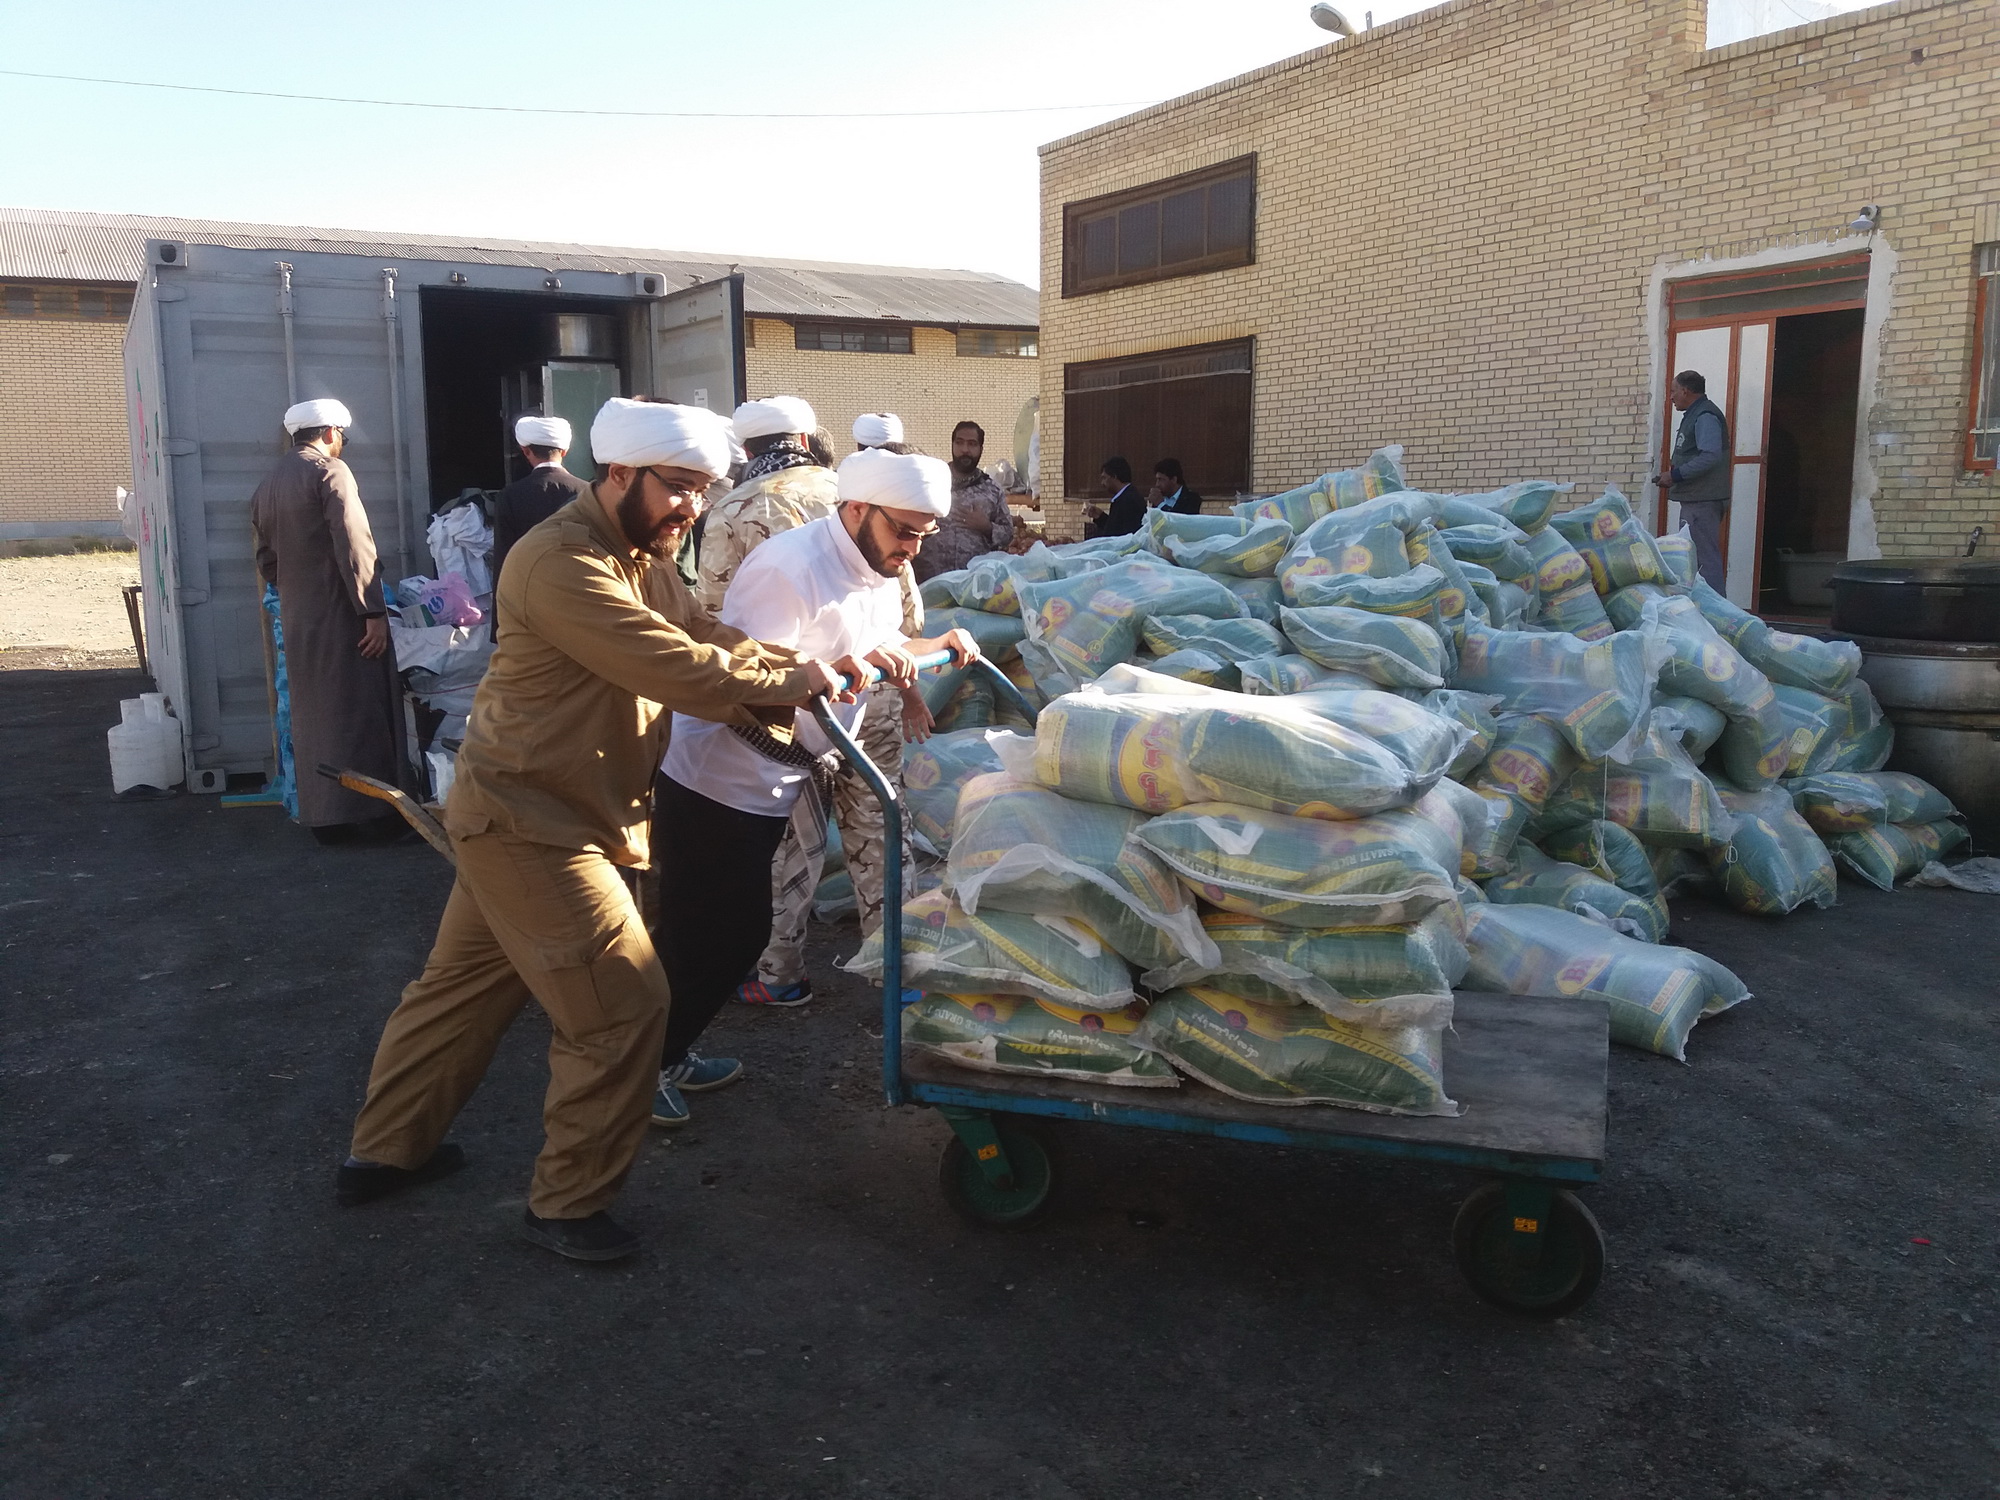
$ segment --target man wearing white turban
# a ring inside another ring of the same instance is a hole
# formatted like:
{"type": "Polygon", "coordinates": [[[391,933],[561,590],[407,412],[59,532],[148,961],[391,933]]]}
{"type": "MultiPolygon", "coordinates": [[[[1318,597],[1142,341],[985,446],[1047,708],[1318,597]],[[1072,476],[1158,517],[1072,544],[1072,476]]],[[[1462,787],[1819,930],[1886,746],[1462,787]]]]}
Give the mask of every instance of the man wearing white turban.
{"type": "MultiPolygon", "coordinates": [[[[497,645],[474,703],[444,817],[456,858],[456,879],[427,964],[386,1023],[336,1194],[343,1204],[361,1204],[456,1171],[465,1158],[442,1137],[484,1073],[504,1031],[531,996],[552,1023],[543,1147],[524,1219],[529,1240],[576,1260],[610,1260],[632,1253],[638,1240],[606,1214],[642,1142],[668,1016],[693,995],[684,956],[662,961],[640,917],[626,877],[649,863],[647,798],[667,710],[688,723],[790,743],[794,707],[838,688],[838,673],[864,670],[858,661],[830,662],[707,619],[671,567],[673,553],[737,451],[726,419],[698,408],[617,398],[598,413],[590,437],[602,477],[517,544],[497,584],[497,645]]],[[[686,854],[699,862],[717,852],[698,846],[686,854]]]]}
{"type": "MultiPolygon", "coordinates": [[[[772,932],[771,861],[796,804],[820,798],[818,757],[835,753],[815,722],[799,714],[796,747],[774,747],[734,727],[676,714],[655,794],[656,825],[675,834],[663,844],[657,941],[678,980],[652,1115],[656,1124],[678,1126],[689,1118],[683,1090],[720,1086],[726,1059],[696,1059],[689,1050],[764,948],[772,932]]],[[[898,686],[915,685],[914,658],[947,648],[961,664],[978,656],[970,634],[955,629],[936,639],[910,639],[904,631],[900,578],[950,507],[950,476],[942,461],[866,450],[844,460],[838,473],[839,510],[764,542],[739,569],[723,606],[722,620],[770,642],[826,659],[861,657],[898,686]]],[[[845,770],[833,776],[834,812],[846,833],[853,811],[872,796],[858,777],[845,770]]],[[[859,729],[869,709],[864,702],[839,713],[851,733],[859,729]]],[[[824,843],[825,812],[817,809],[806,821],[824,843]]]]}
{"type": "Polygon", "coordinates": [[[904,427],[899,417],[891,413],[863,413],[853,422],[851,430],[857,449],[880,448],[904,444],[904,427]]]}
{"type": "MultiPolygon", "coordinates": [[[[293,446],[256,489],[250,506],[256,564],[263,583],[277,587],[290,699],[295,761],[305,769],[328,763],[398,785],[402,776],[401,698],[375,543],[352,473],[341,458],[352,416],[338,400],[318,399],[292,405],[282,422],[293,446]]],[[[315,774],[298,778],[299,821],[322,843],[386,840],[404,832],[402,820],[381,803],[315,774]]]]}
{"type": "Polygon", "coordinates": [[[527,474],[504,487],[494,499],[492,516],[494,535],[492,574],[497,579],[508,554],[525,533],[589,488],[587,482],[566,470],[564,460],[573,440],[571,424],[563,419],[526,414],[515,421],[514,438],[530,468],[527,474]]]}

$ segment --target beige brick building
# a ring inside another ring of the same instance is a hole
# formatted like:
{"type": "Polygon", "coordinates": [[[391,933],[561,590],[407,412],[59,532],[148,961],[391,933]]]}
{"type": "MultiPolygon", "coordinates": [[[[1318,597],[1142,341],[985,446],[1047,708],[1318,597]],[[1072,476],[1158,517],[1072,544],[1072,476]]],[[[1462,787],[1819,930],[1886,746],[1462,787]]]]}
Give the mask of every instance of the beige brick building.
{"type": "MultiPolygon", "coordinates": [[[[743,377],[747,395],[797,394],[811,401],[846,452],[852,418],[865,410],[894,410],[904,417],[909,441],[934,454],[948,454],[952,425],[968,418],[987,428],[989,466],[1014,457],[1016,423],[1038,389],[1035,290],[992,273],[791,261],[727,262],[662,251],[380,233],[149,217],[0,209],[0,539],[118,532],[116,488],[131,485],[121,341],[148,238],[284,251],[329,250],[367,255],[660,273],[674,286],[742,272],[746,341],[743,377]]],[[[502,450],[501,391],[490,400],[492,434],[478,452],[502,450]]]]}
{"type": "Polygon", "coordinates": [[[2000,310],[1986,312],[1984,417],[1979,417],[1982,289],[2000,291],[2000,8],[1990,0],[1905,0],[1707,51],[1703,0],[1457,0],[1043,147],[1042,477],[1052,533],[1076,529],[1078,504],[1106,444],[1129,437],[1134,466],[1150,464],[1147,439],[1200,449],[1214,482],[1263,494],[1297,484],[1392,440],[1404,442],[1413,485],[1477,489],[1528,476],[1617,483],[1639,501],[1668,435],[1665,392],[1672,370],[1700,365],[1735,427],[1730,593],[1765,608],[1787,603],[1777,548],[1863,556],[1957,550],[1975,525],[2000,534],[1991,427],[2000,310]]]}

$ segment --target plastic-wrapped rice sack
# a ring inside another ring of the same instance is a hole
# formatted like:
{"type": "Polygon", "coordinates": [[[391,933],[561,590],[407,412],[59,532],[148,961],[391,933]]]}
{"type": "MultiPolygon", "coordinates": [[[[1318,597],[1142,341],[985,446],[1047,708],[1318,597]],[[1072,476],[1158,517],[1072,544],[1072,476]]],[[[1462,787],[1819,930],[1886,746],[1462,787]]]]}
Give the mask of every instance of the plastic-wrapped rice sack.
{"type": "Polygon", "coordinates": [[[1834,835],[1827,840],[1827,847],[1840,866],[1878,889],[1889,890],[1899,881],[1917,873],[1927,862],[1939,859],[1969,837],[1967,829],[1956,821],[1946,820],[1930,823],[1884,824],[1861,831],[1834,835]]]}
{"type": "Polygon", "coordinates": [[[1684,525],[1680,531],[1656,539],[1656,544],[1677,585],[1684,588],[1692,585],[1698,576],[1697,558],[1691,531],[1684,525]]]}
{"type": "Polygon", "coordinates": [[[1833,699],[1803,689],[1774,684],[1773,690],[1788,733],[1788,751],[1785,778],[1805,776],[1828,737],[1834,735],[1845,718],[1845,709],[1833,699]]]}
{"type": "Polygon", "coordinates": [[[1659,883],[1648,851],[1628,829],[1605,820],[1590,820],[1558,831],[1543,833],[1536,841],[1543,852],[1553,859],[1591,870],[1625,891],[1645,899],[1659,895],[1659,883]]]}
{"type": "Polygon", "coordinates": [[[1613,631],[1612,625],[1590,577],[1588,564],[1552,526],[1531,536],[1530,549],[1537,562],[1538,619],[1550,629],[1568,632],[1590,640],[1602,639],[1613,631]]]}
{"type": "Polygon", "coordinates": [[[1688,592],[1715,630],[1773,682],[1833,695],[1855,680],[1861,664],[1861,648],[1852,642],[1832,642],[1776,630],[1722,596],[1698,578],[1688,592]]]}
{"type": "Polygon", "coordinates": [[[1458,832],[1410,808],[1342,822],[1292,817],[1232,804],[1205,802],[1154,818],[1135,831],[1132,838],[1161,858],[1194,891],[1215,906],[1284,925],[1312,928],[1392,925],[1416,920],[1435,907],[1453,900],[1460,855],[1458,832]]]}
{"type": "Polygon", "coordinates": [[[1248,616],[1266,623],[1275,624],[1284,601],[1281,587],[1275,578],[1240,578],[1221,575],[1215,575],[1238,599],[1248,616]]]}
{"type": "Polygon", "coordinates": [[[1575,488],[1573,484],[1534,480],[1514,483],[1492,491],[1440,496],[1440,510],[1442,523],[1451,526],[1478,523],[1488,518],[1475,513],[1481,511],[1496,514],[1531,538],[1545,529],[1557,508],[1575,488]]]}
{"type": "Polygon", "coordinates": [[[1606,613],[1616,630],[1635,629],[1640,623],[1647,605],[1652,602],[1675,597],[1675,592],[1659,584],[1643,583],[1618,589],[1601,600],[1606,613]]]}
{"type": "Polygon", "coordinates": [[[1434,566],[1446,577],[1446,587],[1439,593],[1438,606],[1444,628],[1456,635],[1467,618],[1481,619],[1485,616],[1485,605],[1472,588],[1470,581],[1438,530],[1432,525],[1424,524],[1412,531],[1405,545],[1413,567],[1434,566]]]}
{"type": "Polygon", "coordinates": [[[1749,998],[1749,992],[1734,974],[1712,959],[1688,949],[1643,943],[1571,913],[1541,906],[1500,906],[1488,904],[1468,909],[1468,987],[1511,994],[1581,996],[1603,999],[1609,1006],[1611,1039],[1684,1062],[1686,1037],[1697,1021],[1749,998]]]}
{"type": "MultiPolygon", "coordinates": [[[[956,992],[1018,994],[1084,1010],[1118,1010],[1136,1001],[1128,965],[1096,932],[1072,918],[987,910],[975,915],[965,912],[947,891],[937,889],[904,904],[902,976],[905,985],[956,992]]],[[[881,929],[868,934],[857,954],[840,967],[876,981],[882,977],[881,929]]]]}
{"type": "Polygon", "coordinates": [[[1473,840],[1468,851],[1475,875],[1484,876],[1505,872],[1522,830],[1577,767],[1577,758],[1560,729],[1548,720],[1528,715],[1499,719],[1491,751],[1483,762],[1471,772],[1467,785],[1493,809],[1485,832],[1473,840]]]}
{"type": "Polygon", "coordinates": [[[1694,849],[1662,846],[1648,847],[1648,853],[1662,898],[1688,894],[1719,895],[1716,884],[1705,857],[1694,849]]]}
{"type": "Polygon", "coordinates": [[[1142,622],[1141,635],[1147,647],[1160,656],[1190,648],[1233,662],[1286,652],[1289,643],[1277,627],[1251,618],[1214,619],[1203,615],[1153,615],[1142,622]]]}
{"type": "Polygon", "coordinates": [[[1188,648],[1153,657],[1136,658],[1134,664],[1164,675],[1205,686],[1230,691],[1241,690],[1241,675],[1235,663],[1211,654],[1207,651],[1188,648]]]}
{"type": "Polygon", "coordinates": [[[1174,564],[1212,574],[1242,577],[1269,577],[1293,546],[1297,535],[1284,521],[1268,519],[1244,523],[1235,517],[1183,517],[1229,521],[1243,528],[1237,535],[1219,534],[1197,538],[1185,537],[1169,531],[1157,538],[1157,551],[1174,564]]]}
{"type": "Polygon", "coordinates": [[[1516,527],[1496,517],[1480,524],[1450,526],[1440,532],[1441,538],[1461,564],[1476,563],[1488,569],[1498,579],[1517,584],[1534,579],[1538,571],[1536,559],[1530,549],[1528,537],[1516,527]]]}
{"type": "Polygon", "coordinates": [[[901,1030],[904,1047],[982,1071],[1134,1086],[1175,1087],[1180,1079],[1169,1064],[1155,1052],[1137,1047],[1132,1040],[1146,1012],[1142,1002],[1114,1012],[1087,1011],[1011,995],[930,993],[903,1009],[901,1030]]]}
{"type": "Polygon", "coordinates": [[[1684,597],[1669,597],[1646,605],[1639,631],[1657,634],[1671,649],[1658,674],[1661,691],[1709,702],[1723,713],[1729,722],[1716,744],[1726,777],[1742,790],[1767,790],[1784,774],[1791,755],[1791,731],[1770,682],[1709,626],[1694,603],[1684,597]]]}
{"type": "Polygon", "coordinates": [[[1791,796],[1781,788],[1748,793],[1718,787],[1723,802],[1736,819],[1736,827],[1726,847],[1708,856],[1723,896],[1736,909],[1753,914],[1782,915],[1808,903],[1824,908],[1836,901],[1837,881],[1829,851],[1809,824],[1794,808],[1791,796]]]}
{"type": "Polygon", "coordinates": [[[1833,707],[1835,727],[1809,759],[1805,769],[1809,775],[1829,771],[1876,771],[1884,768],[1893,748],[1893,727],[1886,720],[1867,683],[1858,678],[1840,690],[1824,695],[1833,707]]]}
{"type": "Polygon", "coordinates": [[[1326,668],[1303,655],[1287,653],[1250,659],[1239,663],[1243,692],[1262,696],[1282,696],[1324,688],[1339,689],[1373,689],[1379,684],[1359,673],[1326,668]]]}
{"type": "Polygon", "coordinates": [[[1001,770],[1001,762],[982,727],[933,734],[923,742],[904,746],[902,762],[902,802],[914,831],[922,835],[940,853],[951,847],[959,798],[965,785],[976,777],[1001,770]]]}
{"type": "Polygon", "coordinates": [[[1515,848],[1515,872],[1488,880],[1483,888],[1489,902],[1496,905],[1540,905],[1575,913],[1645,943],[1663,942],[1668,930],[1668,915],[1664,901],[1656,895],[1645,897],[1633,894],[1585,867],[1551,859],[1525,841],[1515,848]]]}
{"type": "Polygon", "coordinates": [[[963,568],[933,575],[919,584],[919,596],[927,611],[957,605],[957,593],[966,581],[968,570],[963,568]]]}
{"type": "Polygon", "coordinates": [[[1276,567],[1276,576],[1287,599],[1296,599],[1298,590],[1311,580],[1349,575],[1391,579],[1410,571],[1405,528],[1398,522],[1378,517],[1369,522],[1372,511],[1335,512],[1306,532],[1276,567]]]}
{"type": "Polygon", "coordinates": [[[1486,759],[1498,732],[1498,723],[1494,713],[1500,701],[1497,696],[1444,688],[1426,693],[1420,702],[1431,712],[1458,722],[1470,730],[1471,736],[1447,770],[1448,778],[1461,781],[1486,759]]]}
{"type": "Polygon", "coordinates": [[[1618,758],[1630,753],[1645,731],[1646,716],[1656,678],[1670,648],[1653,635],[1623,631],[1593,643],[1563,632],[1501,631],[1468,624],[1452,687],[1499,696],[1502,714],[1541,715],[1559,727],[1578,754],[1587,759],[1618,758]]]}
{"type": "Polygon", "coordinates": [[[996,696],[989,682],[981,675],[962,669],[948,669],[921,680],[921,695],[933,716],[933,730],[938,733],[982,730],[995,722],[996,696]]]}
{"type": "Polygon", "coordinates": [[[1257,500],[1239,502],[1231,507],[1232,517],[1252,522],[1270,519],[1280,520],[1295,532],[1302,532],[1335,508],[1332,496],[1335,474],[1329,473],[1294,489],[1257,500]]]}
{"type": "Polygon", "coordinates": [[[1407,489],[1402,462],[1404,448],[1398,443],[1377,449],[1357,468],[1326,473],[1302,487],[1263,499],[1238,503],[1230,508],[1233,515],[1254,521],[1273,518],[1284,521],[1296,532],[1305,532],[1317,519],[1334,510],[1354,507],[1384,494],[1407,489]]]}
{"type": "Polygon", "coordinates": [[[1157,506],[1148,511],[1141,529],[1147,548],[1163,556],[1162,545],[1169,537],[1187,541],[1200,541],[1218,537],[1240,537],[1246,534],[1253,523],[1232,514],[1201,513],[1184,513],[1157,506]]]}
{"type": "Polygon", "coordinates": [[[1268,923],[1236,912],[1206,912],[1202,924],[1221,954],[1213,966],[1187,962],[1142,976],[1148,986],[1159,991],[1190,984],[1269,1004],[1308,1004],[1338,1018],[1369,1026],[1447,1025],[1452,1015],[1452,988],[1464,974],[1468,958],[1460,932],[1463,916],[1442,906],[1414,924],[1313,930],[1268,923]]]}
{"type": "Polygon", "coordinates": [[[1595,589],[1601,596],[1637,584],[1668,584],[1676,581],[1650,533],[1633,515],[1628,499],[1615,485],[1608,485],[1597,501],[1552,518],[1550,525],[1585,559],[1595,589]]]}
{"type": "Polygon", "coordinates": [[[1735,823],[1708,778],[1697,768],[1679,742],[1677,720],[1668,710],[1653,710],[1645,734],[1629,762],[1589,761],[1580,764],[1540,814],[1543,828],[1558,830],[1597,820],[1611,821],[1631,831],[1643,842],[1714,851],[1727,844],[1735,823]]]}
{"type": "Polygon", "coordinates": [[[1827,836],[1862,831],[1885,824],[1934,823],[1955,817],[1957,810],[1946,796],[1928,782],[1904,772],[1823,772],[1791,780],[1785,788],[1794,806],[1816,833],[1827,836]]]}
{"type": "Polygon", "coordinates": [[[1284,608],[1279,619],[1284,635],[1299,652],[1328,668],[1358,673],[1383,686],[1428,690],[1443,687],[1446,661],[1443,641],[1435,629],[1422,620],[1336,605],[1322,605],[1306,608],[1284,608]]]}
{"type": "Polygon", "coordinates": [[[1129,961],[1153,970],[1184,960],[1212,964],[1216,955],[1186,891],[1164,863],[1128,838],[1146,819],[1145,814],[1103,804],[1072,801],[1000,774],[972,779],[961,794],[960,811],[944,879],[968,913],[1002,910],[1074,918],[1091,928],[1129,961]]]}
{"type": "Polygon", "coordinates": [[[1423,768],[1426,788],[1441,778],[1457,760],[1472,730],[1453,716],[1437,713],[1409,695],[1392,693],[1370,686],[1354,689],[1325,684],[1288,696],[1290,705],[1373,739],[1408,766],[1423,768]]]}
{"type": "Polygon", "coordinates": [[[1673,733],[1690,758],[1699,765],[1730,723],[1720,709],[1709,703],[1680,695],[1655,693],[1654,709],[1672,714],[1678,721],[1673,733]]]}
{"type": "MultiPolygon", "coordinates": [[[[1212,699],[1084,691],[1059,698],[1042,711],[1038,721],[1032,779],[1068,796],[1160,813],[1189,803],[1227,800],[1313,818],[1358,817],[1411,802],[1441,776],[1461,746],[1463,730],[1441,720],[1424,762],[1413,767],[1380,741],[1377,734],[1299,706],[1299,695],[1277,698],[1218,693],[1212,699]]],[[[1351,706],[1378,720],[1384,710],[1370,703],[1351,706]]]]}
{"type": "Polygon", "coordinates": [[[955,604],[984,612],[1019,615],[1018,584],[1047,581],[1086,570],[1086,565],[1065,564],[1045,544],[1037,542],[1021,555],[999,552],[987,553],[973,559],[957,576],[961,579],[954,592],[955,604]]]}
{"type": "Polygon", "coordinates": [[[926,608],[925,631],[934,636],[941,635],[952,629],[965,629],[972,635],[984,656],[998,662],[1014,654],[1025,635],[1025,626],[1017,615],[1002,614],[952,606],[926,608]]]}
{"type": "Polygon", "coordinates": [[[1345,606],[1377,613],[1425,620],[1436,628],[1443,626],[1443,598],[1450,589],[1441,570],[1426,564],[1395,578],[1376,578],[1365,575],[1294,577],[1299,586],[1288,594],[1293,607],[1345,606]]]}
{"type": "Polygon", "coordinates": [[[1021,611],[1029,641],[1045,650],[1057,670],[1078,686],[1133,655],[1144,616],[1160,614],[1198,614],[1227,619],[1241,615],[1244,607],[1230,591],[1209,576],[1146,557],[1132,559],[1071,578],[1020,586],[1021,611]]]}
{"type": "Polygon", "coordinates": [[[1521,627],[1528,617],[1532,602],[1530,595],[1520,586],[1498,580],[1489,569],[1476,563],[1460,562],[1459,567],[1475,597],[1483,606],[1487,622],[1496,628],[1511,629],[1521,627]]]}
{"type": "Polygon", "coordinates": [[[1460,1108],[1443,1092],[1441,1027],[1385,1029],[1353,1025],[1309,1008],[1263,1004],[1212,990],[1186,988],[1171,991],[1151,1006],[1136,1038],[1193,1078],[1232,1096],[1260,1103],[1292,1105],[1319,1103],[1404,1115],[1456,1115],[1460,1108]]]}

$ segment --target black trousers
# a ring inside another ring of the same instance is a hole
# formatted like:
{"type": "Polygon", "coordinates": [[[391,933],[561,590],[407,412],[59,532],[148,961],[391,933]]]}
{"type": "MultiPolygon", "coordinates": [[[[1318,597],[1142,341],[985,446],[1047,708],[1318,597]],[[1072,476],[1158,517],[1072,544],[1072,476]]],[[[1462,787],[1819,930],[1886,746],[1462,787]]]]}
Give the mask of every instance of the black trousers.
{"type": "Polygon", "coordinates": [[[754,966],[770,937],[772,918],[771,863],[790,819],[742,812],[712,800],[656,773],[651,828],[652,856],[659,870],[658,914],[652,936],[670,987],[669,1015],[661,1067],[679,1063],[754,966]]]}

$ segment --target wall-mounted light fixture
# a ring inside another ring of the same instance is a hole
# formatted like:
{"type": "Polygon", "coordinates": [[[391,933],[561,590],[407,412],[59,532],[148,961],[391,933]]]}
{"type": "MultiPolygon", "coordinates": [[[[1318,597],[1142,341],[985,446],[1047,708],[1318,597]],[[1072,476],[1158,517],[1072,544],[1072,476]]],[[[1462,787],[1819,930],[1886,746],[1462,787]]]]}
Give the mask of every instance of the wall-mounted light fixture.
{"type": "Polygon", "coordinates": [[[1356,28],[1337,8],[1322,1],[1310,6],[1309,17],[1316,26],[1342,37],[1352,37],[1356,35],[1356,28]]]}
{"type": "Polygon", "coordinates": [[[1859,234],[1871,234],[1879,230],[1882,210],[1879,204],[1868,204],[1863,206],[1858,214],[1847,226],[1848,231],[1859,234]]]}

